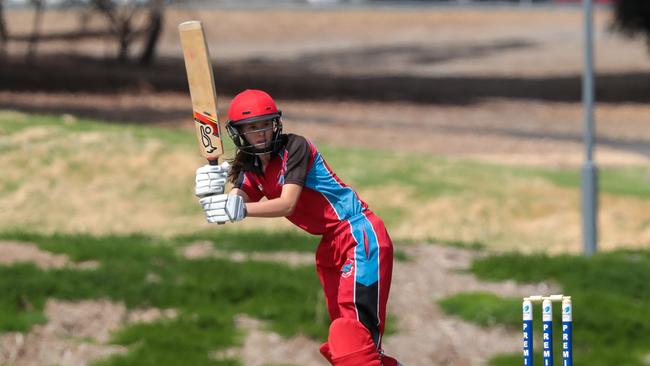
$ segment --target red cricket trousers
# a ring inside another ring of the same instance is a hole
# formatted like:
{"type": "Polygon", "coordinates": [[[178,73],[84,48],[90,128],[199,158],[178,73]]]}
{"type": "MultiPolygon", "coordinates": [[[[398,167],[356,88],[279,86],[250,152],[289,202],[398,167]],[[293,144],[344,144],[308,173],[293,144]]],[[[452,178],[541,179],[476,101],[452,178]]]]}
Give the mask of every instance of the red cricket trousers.
{"type": "Polygon", "coordinates": [[[327,308],[332,321],[339,318],[346,318],[358,320],[368,329],[377,350],[381,350],[381,340],[384,330],[386,314],[386,306],[391,283],[393,259],[393,247],[392,242],[381,219],[368,209],[342,222],[323,236],[316,252],[317,271],[326,296],[327,308]]]}

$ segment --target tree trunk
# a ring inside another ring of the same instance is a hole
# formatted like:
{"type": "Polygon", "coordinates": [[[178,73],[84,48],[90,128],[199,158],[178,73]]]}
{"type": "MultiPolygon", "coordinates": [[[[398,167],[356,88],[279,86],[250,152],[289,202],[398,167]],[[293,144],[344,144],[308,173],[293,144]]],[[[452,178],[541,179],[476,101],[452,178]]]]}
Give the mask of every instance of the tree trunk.
{"type": "Polygon", "coordinates": [[[7,55],[8,31],[7,33],[6,24],[4,18],[4,0],[0,0],[0,63],[6,59],[7,55]]]}
{"type": "Polygon", "coordinates": [[[28,51],[26,57],[26,61],[29,62],[35,58],[36,53],[36,49],[39,39],[42,20],[43,10],[43,0],[31,0],[31,1],[35,8],[34,18],[32,32],[29,43],[28,47],[28,51]]]}
{"type": "Polygon", "coordinates": [[[124,23],[120,29],[119,38],[119,46],[118,61],[121,63],[126,63],[128,60],[128,51],[130,44],[130,27],[128,23],[124,23]]]}
{"type": "Polygon", "coordinates": [[[147,39],[141,55],[140,62],[141,65],[150,65],[153,63],[155,56],[156,46],[162,30],[164,12],[163,5],[163,0],[151,0],[150,5],[150,13],[147,39]]]}

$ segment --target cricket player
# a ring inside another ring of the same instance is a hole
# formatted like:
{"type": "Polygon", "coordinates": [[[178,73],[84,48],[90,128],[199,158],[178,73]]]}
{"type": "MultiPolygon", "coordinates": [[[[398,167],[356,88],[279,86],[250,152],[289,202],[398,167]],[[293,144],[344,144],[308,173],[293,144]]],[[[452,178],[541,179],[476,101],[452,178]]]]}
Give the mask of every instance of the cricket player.
{"type": "Polygon", "coordinates": [[[227,130],[238,150],[232,164],[206,165],[197,170],[195,191],[210,223],[236,222],[248,217],[285,217],[295,225],[312,234],[322,236],[316,255],[317,272],[324,290],[328,310],[331,320],[327,342],[321,345],[320,352],[334,366],[394,366],[401,365],[394,358],[384,355],[381,346],[392,274],[393,248],[391,240],[381,219],[373,213],[353,189],[341,181],[328,165],[313,143],[299,135],[282,133],[281,112],[270,95],[261,90],[244,90],[233,99],[228,112],[227,130]],[[226,180],[232,181],[234,187],[228,194],[224,193],[226,180]]]}

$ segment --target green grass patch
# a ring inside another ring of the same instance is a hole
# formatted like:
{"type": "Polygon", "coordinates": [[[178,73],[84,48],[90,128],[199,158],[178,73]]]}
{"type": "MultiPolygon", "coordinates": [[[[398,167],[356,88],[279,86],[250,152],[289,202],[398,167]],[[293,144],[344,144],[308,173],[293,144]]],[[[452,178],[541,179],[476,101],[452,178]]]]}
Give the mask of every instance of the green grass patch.
{"type": "Polygon", "coordinates": [[[9,194],[19,189],[21,185],[19,181],[13,180],[4,180],[1,187],[0,188],[0,192],[4,193],[5,194],[9,194]]]}
{"type": "Polygon", "coordinates": [[[403,251],[396,249],[395,248],[393,255],[394,255],[394,259],[398,261],[405,262],[410,261],[412,258],[407,254],[403,251]]]}
{"type": "MultiPolygon", "coordinates": [[[[137,140],[158,140],[171,146],[181,146],[196,149],[196,137],[194,131],[188,128],[176,128],[141,125],[130,123],[118,123],[98,120],[57,115],[26,114],[18,112],[0,111],[0,135],[10,136],[33,128],[49,128],[55,136],[74,133],[81,134],[92,132],[106,133],[108,135],[116,135],[133,137],[137,140]]],[[[227,157],[234,149],[234,145],[230,139],[224,137],[223,141],[227,157]]],[[[0,150],[5,145],[0,144],[0,150]]]]}
{"type": "MultiPolygon", "coordinates": [[[[599,170],[598,182],[600,191],[611,194],[616,195],[635,197],[643,199],[650,199],[650,170],[646,167],[609,167],[599,170]]],[[[536,169],[528,173],[534,175],[540,175],[557,185],[572,188],[579,188],[581,184],[581,180],[580,171],[576,169],[572,170],[550,170],[546,169],[542,170],[536,169]]]]}
{"type": "Polygon", "coordinates": [[[439,245],[457,248],[463,249],[474,250],[482,250],[487,248],[487,244],[477,241],[449,240],[429,237],[421,240],[405,239],[406,240],[400,239],[399,242],[400,244],[407,245],[428,244],[435,245],[439,245]]]}
{"type": "Polygon", "coordinates": [[[439,157],[433,158],[428,156],[412,155],[359,148],[319,146],[324,157],[337,173],[344,181],[349,182],[356,188],[379,188],[391,185],[406,187],[413,190],[414,194],[420,198],[435,197],[447,194],[458,193],[462,190],[463,186],[449,179],[443,179],[442,174],[437,174],[431,167],[447,161],[439,157]]]}
{"type": "Polygon", "coordinates": [[[213,360],[208,357],[210,352],[238,344],[238,336],[234,329],[233,316],[237,313],[243,313],[268,322],[270,329],[286,336],[302,333],[317,339],[325,339],[328,321],[316,313],[322,313],[321,288],[312,265],[294,268],[279,264],[264,262],[248,262],[236,263],[212,258],[188,260],[176,255],[177,242],[155,239],[142,235],[97,237],[85,235],[54,235],[48,236],[14,232],[1,234],[0,238],[33,242],[44,250],[66,254],[74,261],[96,260],[100,264],[97,270],[77,270],[70,267],[45,271],[30,264],[17,264],[0,268],[0,331],[27,331],[31,325],[44,322],[42,311],[47,298],[73,300],[106,298],[125,303],[128,308],[148,307],[175,308],[179,313],[179,319],[130,326],[119,332],[113,339],[115,343],[133,346],[127,355],[114,357],[99,364],[108,365],[190,364],[197,365],[237,365],[237,360],[213,360]],[[148,280],[152,274],[160,281],[148,280]]]}
{"type": "Polygon", "coordinates": [[[307,252],[314,253],[320,241],[320,237],[295,231],[231,230],[213,230],[190,235],[183,235],[175,237],[173,241],[182,245],[198,241],[207,241],[211,242],[215,249],[240,251],[249,252],[276,252],[280,251],[307,252]]]}
{"type": "MultiPolygon", "coordinates": [[[[580,187],[580,169],[532,167],[505,165],[419,154],[398,153],[371,149],[322,146],[323,155],[338,173],[358,187],[379,187],[391,184],[408,187],[414,190],[418,198],[429,198],[447,195],[459,194],[470,191],[494,197],[498,197],[508,194],[503,188],[503,183],[515,180],[528,181],[532,179],[543,179],[558,186],[576,189],[580,187]],[[365,169],[357,169],[360,165],[365,169]]],[[[650,199],[650,169],[646,167],[607,167],[600,169],[599,182],[600,189],[604,193],[650,199]]]]}
{"type": "Polygon", "coordinates": [[[7,112],[0,111],[0,134],[5,135],[11,135],[23,132],[30,129],[39,128],[48,128],[54,136],[58,136],[73,133],[103,132],[109,134],[115,134],[132,136],[138,139],[156,139],[172,145],[190,145],[194,144],[195,135],[191,129],[162,128],[151,126],[144,126],[133,124],[124,124],[81,118],[67,118],[61,115],[52,115],[26,114],[15,112],[7,112]]]}
{"type": "Polygon", "coordinates": [[[465,320],[473,322],[485,327],[499,324],[508,326],[514,328],[521,323],[515,315],[521,309],[521,301],[517,299],[503,299],[491,293],[482,292],[476,293],[463,293],[451,296],[441,300],[438,303],[446,313],[458,316],[465,320]]]}
{"type": "MultiPolygon", "coordinates": [[[[643,358],[649,353],[650,335],[650,251],[615,251],[598,254],[591,258],[579,256],[551,256],[540,254],[528,256],[514,253],[488,257],[476,260],[471,267],[472,272],[483,279],[496,280],[513,279],[520,282],[554,281],[560,284],[565,295],[572,296],[574,311],[574,359],[576,365],[645,365],[643,358]]],[[[482,294],[463,294],[442,301],[444,307],[452,309],[455,314],[481,324],[493,322],[510,326],[521,323],[521,310],[519,305],[515,311],[514,306],[521,299],[504,299],[482,294]],[[479,310],[480,304],[486,308],[479,310]]],[[[516,365],[521,363],[521,354],[499,356],[491,361],[491,365],[516,365]]],[[[537,305],[536,318],[542,317],[537,305]]],[[[541,329],[538,322],[536,329],[541,329]]],[[[554,333],[560,334],[559,328],[554,333]]]]}

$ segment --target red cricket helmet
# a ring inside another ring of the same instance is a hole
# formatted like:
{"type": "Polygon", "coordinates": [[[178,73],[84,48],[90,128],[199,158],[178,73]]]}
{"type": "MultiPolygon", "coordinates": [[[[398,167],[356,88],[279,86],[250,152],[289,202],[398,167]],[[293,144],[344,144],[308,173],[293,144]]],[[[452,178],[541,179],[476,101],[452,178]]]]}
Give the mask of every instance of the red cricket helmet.
{"type": "Polygon", "coordinates": [[[229,124],[235,125],[273,119],[281,116],[281,113],[278,109],[274,101],[270,95],[264,91],[258,90],[247,89],[234,97],[231,103],[228,113],[229,124]]]}
{"type": "Polygon", "coordinates": [[[226,125],[226,129],[237,148],[244,153],[256,155],[272,153],[277,153],[281,145],[281,134],[282,130],[281,113],[271,96],[264,91],[248,89],[236,95],[232,101],[228,113],[228,121],[226,125]],[[272,139],[262,147],[251,145],[246,139],[238,127],[244,124],[272,120],[273,122],[272,128],[273,132],[272,139]]]}

